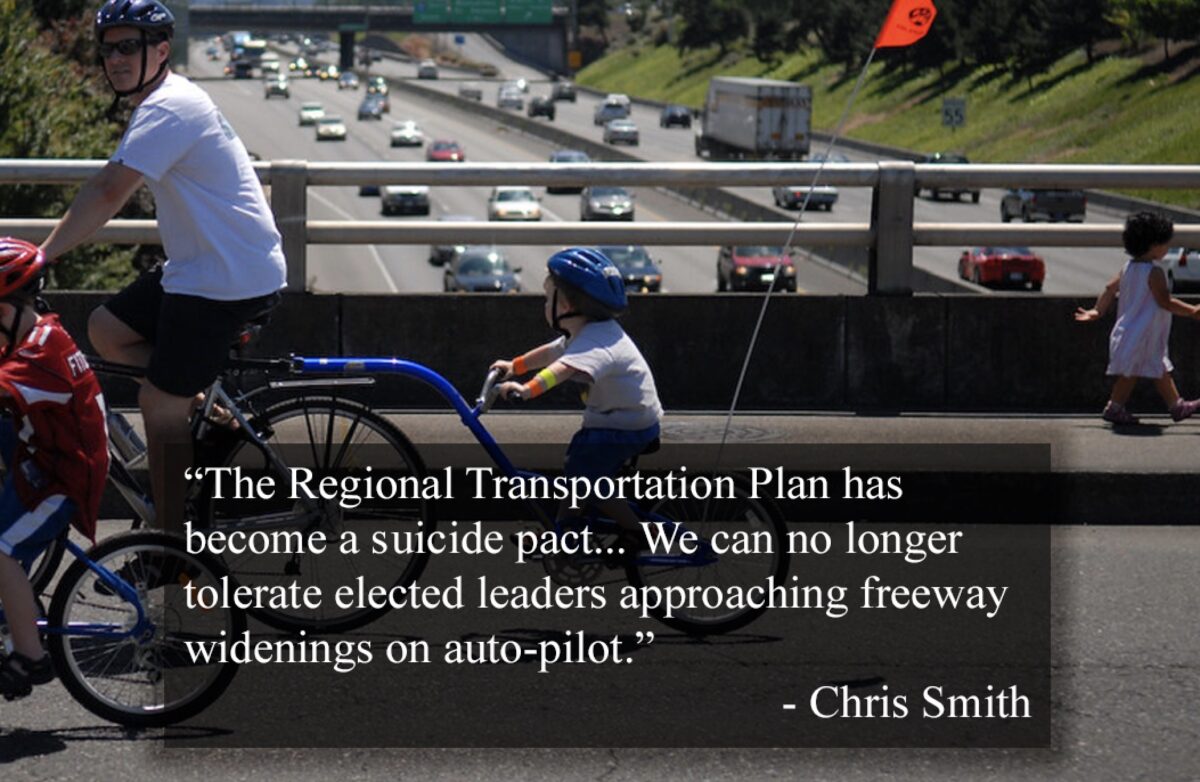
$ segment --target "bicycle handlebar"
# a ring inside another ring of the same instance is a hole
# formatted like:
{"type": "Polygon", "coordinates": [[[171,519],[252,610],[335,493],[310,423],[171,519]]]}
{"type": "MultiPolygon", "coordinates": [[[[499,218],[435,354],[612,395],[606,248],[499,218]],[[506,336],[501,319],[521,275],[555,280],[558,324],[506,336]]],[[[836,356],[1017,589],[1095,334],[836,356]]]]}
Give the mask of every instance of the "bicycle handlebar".
{"type": "Polygon", "coordinates": [[[498,394],[498,390],[495,385],[501,379],[503,372],[499,369],[493,367],[487,374],[479,395],[476,401],[476,407],[480,414],[488,411],[494,402],[498,394]]]}

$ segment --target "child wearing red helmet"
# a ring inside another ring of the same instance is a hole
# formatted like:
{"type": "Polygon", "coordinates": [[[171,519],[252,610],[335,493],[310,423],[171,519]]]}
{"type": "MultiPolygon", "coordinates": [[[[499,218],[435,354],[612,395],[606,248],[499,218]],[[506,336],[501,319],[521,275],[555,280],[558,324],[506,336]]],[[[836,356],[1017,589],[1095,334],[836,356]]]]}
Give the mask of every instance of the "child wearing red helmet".
{"type": "Polygon", "coordinates": [[[26,571],[36,557],[72,523],[92,540],[108,466],[104,404],[99,385],[78,347],[53,314],[42,314],[35,305],[46,261],[36,246],[17,239],[0,237],[0,408],[6,413],[0,420],[0,453],[8,469],[0,493],[0,599],[12,638],[13,652],[0,658],[0,693],[8,700],[30,694],[33,685],[51,681],[54,671],[39,639],[36,624],[37,606],[26,571]]]}

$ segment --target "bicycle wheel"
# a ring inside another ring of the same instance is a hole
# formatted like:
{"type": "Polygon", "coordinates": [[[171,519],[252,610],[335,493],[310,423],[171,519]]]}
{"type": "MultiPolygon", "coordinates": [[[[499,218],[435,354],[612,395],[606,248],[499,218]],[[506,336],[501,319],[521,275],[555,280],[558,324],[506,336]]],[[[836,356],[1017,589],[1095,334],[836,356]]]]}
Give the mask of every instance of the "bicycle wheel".
{"type": "Polygon", "coordinates": [[[35,595],[41,595],[48,587],[61,563],[65,549],[64,541],[69,533],[65,529],[62,534],[50,543],[46,548],[34,561],[29,571],[29,579],[35,595]]]}
{"type": "MultiPolygon", "coordinates": [[[[766,607],[706,607],[701,598],[724,593],[731,586],[744,588],[766,585],[769,576],[782,586],[787,573],[789,560],[785,526],[776,510],[764,500],[752,498],[742,482],[737,481],[733,498],[710,500],[686,499],[663,500],[651,508],[651,520],[667,520],[677,522],[706,542],[713,541],[715,534],[722,544],[731,547],[734,541],[747,541],[758,553],[711,553],[688,564],[653,564],[645,554],[640,557],[626,556],[625,568],[628,580],[633,587],[681,588],[696,596],[696,607],[676,609],[669,618],[664,608],[652,609],[647,612],[669,627],[691,635],[704,635],[725,633],[745,626],[763,614],[766,607]]],[[[661,554],[667,556],[683,556],[682,550],[675,548],[661,554]]]]}
{"type": "Polygon", "coordinates": [[[246,629],[245,613],[232,608],[188,609],[185,584],[197,587],[217,586],[225,571],[220,562],[211,556],[189,554],[179,538],[163,532],[137,531],[107,539],[88,552],[89,559],[116,574],[137,590],[137,599],[151,624],[145,636],[116,637],[135,626],[138,606],[117,595],[83,560],[76,560],[67,570],[54,593],[49,615],[49,650],[64,687],[89,711],[107,720],[130,727],[162,727],[196,715],[216,700],[231,682],[238,668],[235,662],[196,664],[192,655],[198,643],[239,639],[246,629]],[[112,628],[106,634],[82,634],[98,626],[112,628]],[[52,632],[56,628],[74,628],[76,634],[52,632]]]}
{"type": "MultiPolygon", "coordinates": [[[[400,533],[432,530],[436,523],[434,507],[429,499],[364,498],[353,508],[335,499],[315,500],[307,505],[287,498],[293,493],[269,462],[269,455],[248,439],[241,438],[225,453],[220,465],[240,468],[242,476],[275,475],[280,499],[245,501],[209,498],[201,507],[201,526],[217,531],[291,531],[306,537],[321,530],[327,543],[324,553],[227,555],[225,561],[232,577],[239,585],[296,588],[319,587],[322,598],[320,607],[254,608],[249,613],[280,630],[337,633],[360,627],[386,613],[388,607],[337,606],[333,600],[338,586],[352,586],[357,591],[360,577],[364,589],[410,585],[420,576],[428,560],[428,554],[372,554],[373,536],[400,533]],[[340,544],[352,532],[360,550],[354,554],[343,551],[340,544]]],[[[418,485],[426,472],[418,454],[402,432],[362,404],[341,397],[288,398],[269,407],[252,423],[264,437],[268,449],[291,471],[312,470],[311,488],[322,478],[345,479],[369,477],[375,485],[418,485]]]]}

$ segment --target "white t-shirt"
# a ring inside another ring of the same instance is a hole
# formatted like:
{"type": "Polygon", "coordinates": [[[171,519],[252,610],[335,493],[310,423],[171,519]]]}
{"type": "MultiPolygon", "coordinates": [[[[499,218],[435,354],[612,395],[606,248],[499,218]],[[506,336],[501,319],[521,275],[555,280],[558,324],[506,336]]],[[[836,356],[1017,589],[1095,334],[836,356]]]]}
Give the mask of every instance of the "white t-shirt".
{"type": "Polygon", "coordinates": [[[641,430],[660,422],[662,413],[652,373],[637,347],[615,320],[588,322],[568,343],[563,337],[554,344],[563,352],[555,357],[570,367],[590,375],[592,382],[587,394],[583,423],[584,428],[606,428],[624,430],[641,430]]]}
{"type": "Polygon", "coordinates": [[[136,109],[112,160],[142,173],[155,200],[160,233],[168,261],[164,266],[163,287],[166,292],[227,301],[265,296],[286,285],[286,265],[279,235],[260,184],[243,145],[207,93],[183,77],[171,73],[136,109]]]}

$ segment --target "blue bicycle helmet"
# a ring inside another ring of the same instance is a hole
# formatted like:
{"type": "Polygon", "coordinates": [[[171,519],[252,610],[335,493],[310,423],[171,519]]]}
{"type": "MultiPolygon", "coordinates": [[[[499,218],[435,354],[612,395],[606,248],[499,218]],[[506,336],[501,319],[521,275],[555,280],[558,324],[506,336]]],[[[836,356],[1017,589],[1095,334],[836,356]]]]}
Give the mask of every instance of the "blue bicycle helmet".
{"type": "Polygon", "coordinates": [[[610,259],[595,248],[577,247],[561,251],[550,258],[547,265],[551,274],[589,297],[616,316],[627,308],[627,300],[624,282],[620,272],[610,259]]]}
{"type": "Polygon", "coordinates": [[[146,81],[147,46],[169,40],[173,36],[175,20],[173,15],[167,7],[156,0],[107,0],[96,14],[94,26],[97,43],[103,43],[104,31],[118,27],[129,27],[139,30],[142,38],[141,69],[137,86],[125,91],[117,90],[108,74],[105,61],[101,57],[101,63],[108,81],[116,96],[110,114],[116,107],[118,99],[141,92],[148,83],[154,83],[165,71],[168,63],[164,60],[153,77],[146,81]]]}

